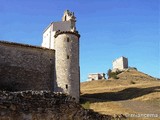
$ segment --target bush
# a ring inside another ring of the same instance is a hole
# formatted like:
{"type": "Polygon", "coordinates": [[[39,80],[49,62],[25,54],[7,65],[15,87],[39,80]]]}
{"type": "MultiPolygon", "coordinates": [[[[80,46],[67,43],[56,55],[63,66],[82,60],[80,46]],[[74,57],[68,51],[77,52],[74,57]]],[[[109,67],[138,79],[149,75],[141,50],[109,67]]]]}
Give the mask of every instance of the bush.
{"type": "Polygon", "coordinates": [[[129,67],[129,69],[132,69],[137,70],[137,68],[135,67],[129,67]]]}
{"type": "Polygon", "coordinates": [[[132,84],[137,84],[133,81],[129,82],[132,84]]]}
{"type": "Polygon", "coordinates": [[[116,76],[122,72],[118,70],[116,72],[112,72],[110,68],[107,73],[108,79],[111,78],[115,79],[119,79],[120,78],[116,76]]]}
{"type": "Polygon", "coordinates": [[[114,79],[119,79],[119,76],[118,78],[116,74],[113,74],[111,77],[114,79]]]}
{"type": "Polygon", "coordinates": [[[123,72],[117,69],[115,73],[116,73],[117,76],[119,74],[123,72]]]}
{"type": "Polygon", "coordinates": [[[136,66],[135,68],[134,66],[133,69],[137,70],[136,66]]]}
{"type": "Polygon", "coordinates": [[[83,104],[81,104],[83,108],[88,109],[90,109],[90,102],[88,101],[83,104]]]}
{"type": "Polygon", "coordinates": [[[108,79],[111,78],[111,77],[112,72],[110,68],[107,73],[108,79]]]}

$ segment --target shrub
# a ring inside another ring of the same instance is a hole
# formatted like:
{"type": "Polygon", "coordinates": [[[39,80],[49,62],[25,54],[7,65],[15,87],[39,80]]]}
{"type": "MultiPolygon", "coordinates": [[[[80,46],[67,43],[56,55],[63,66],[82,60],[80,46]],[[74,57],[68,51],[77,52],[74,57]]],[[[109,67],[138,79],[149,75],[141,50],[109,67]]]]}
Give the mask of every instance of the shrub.
{"type": "Polygon", "coordinates": [[[135,68],[134,66],[133,69],[137,70],[136,66],[135,68]]]}
{"type": "Polygon", "coordinates": [[[82,104],[81,104],[83,108],[88,109],[90,109],[90,102],[88,101],[86,102],[82,104]]]}
{"type": "Polygon", "coordinates": [[[115,73],[116,73],[117,76],[119,74],[123,72],[117,69],[115,73]]]}
{"type": "Polygon", "coordinates": [[[129,67],[129,69],[132,69],[137,70],[137,68],[135,67],[129,67]]]}
{"type": "Polygon", "coordinates": [[[120,78],[116,76],[122,72],[118,70],[116,72],[112,72],[110,68],[107,73],[108,79],[111,78],[115,79],[119,79],[120,78]]]}
{"type": "Polygon", "coordinates": [[[137,84],[133,81],[129,82],[132,84],[137,84]]]}
{"type": "Polygon", "coordinates": [[[111,78],[111,74],[112,72],[110,68],[107,73],[108,78],[111,78]]]}

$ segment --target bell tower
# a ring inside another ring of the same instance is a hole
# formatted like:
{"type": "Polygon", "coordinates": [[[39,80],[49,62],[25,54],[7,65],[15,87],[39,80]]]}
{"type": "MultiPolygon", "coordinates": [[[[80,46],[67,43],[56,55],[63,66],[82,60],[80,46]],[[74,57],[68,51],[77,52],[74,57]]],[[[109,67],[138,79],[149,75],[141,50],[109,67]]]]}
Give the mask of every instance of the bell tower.
{"type": "Polygon", "coordinates": [[[79,57],[79,40],[80,36],[77,30],[76,29],[76,18],[74,14],[74,12],[70,12],[69,10],[66,10],[62,18],[62,21],[56,22],[52,22],[45,30],[43,34],[43,41],[42,46],[50,49],[54,49],[55,51],[55,66],[54,84],[53,88],[55,92],[62,92],[74,97],[78,103],[79,99],[80,91],[80,76],[79,57]]]}
{"type": "Polygon", "coordinates": [[[72,96],[76,99],[77,103],[79,101],[80,89],[80,76],[79,57],[79,40],[80,36],[75,26],[76,18],[74,15],[74,13],[68,10],[66,11],[65,11],[63,16],[62,18],[62,22],[69,22],[71,27],[71,29],[66,31],[64,30],[60,30],[56,31],[55,36],[54,34],[55,40],[55,63],[56,73],[55,77],[55,82],[54,86],[55,92],[63,92],[68,94],[72,96]]]}
{"type": "Polygon", "coordinates": [[[62,21],[71,21],[71,29],[72,31],[76,31],[75,23],[76,21],[76,17],[74,16],[74,12],[69,12],[71,11],[67,10],[64,12],[63,18],[62,16],[62,21]]]}

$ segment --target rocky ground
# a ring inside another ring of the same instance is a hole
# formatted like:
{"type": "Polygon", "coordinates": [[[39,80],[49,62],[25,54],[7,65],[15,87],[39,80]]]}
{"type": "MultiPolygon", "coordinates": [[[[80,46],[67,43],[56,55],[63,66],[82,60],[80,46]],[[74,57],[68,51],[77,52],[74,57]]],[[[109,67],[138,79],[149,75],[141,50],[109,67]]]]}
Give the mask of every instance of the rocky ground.
{"type": "Polygon", "coordinates": [[[0,120],[109,120],[113,119],[113,117],[109,115],[103,115],[93,111],[84,109],[81,105],[75,102],[73,98],[64,94],[60,93],[55,93],[48,91],[30,91],[12,92],[0,91],[0,120]]]}

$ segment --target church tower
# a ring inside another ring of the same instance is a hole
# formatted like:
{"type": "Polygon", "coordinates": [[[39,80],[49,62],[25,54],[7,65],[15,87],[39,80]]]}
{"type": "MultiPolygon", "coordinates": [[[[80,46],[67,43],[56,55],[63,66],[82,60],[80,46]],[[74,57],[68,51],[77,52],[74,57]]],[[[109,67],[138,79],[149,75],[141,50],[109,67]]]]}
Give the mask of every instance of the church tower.
{"type": "Polygon", "coordinates": [[[43,34],[43,41],[42,46],[47,48],[54,49],[55,51],[55,67],[54,86],[53,88],[55,92],[61,92],[66,93],[72,96],[76,99],[77,103],[79,101],[80,89],[80,76],[79,57],[79,40],[80,36],[78,32],[77,30],[76,32],[76,24],[75,26],[76,21],[76,17],[75,17],[73,12],[71,12],[68,10],[66,10],[62,18],[62,21],[58,22],[52,22],[45,30],[43,34]]]}
{"type": "Polygon", "coordinates": [[[55,36],[55,43],[56,59],[55,57],[56,73],[55,78],[56,80],[54,85],[55,91],[62,92],[66,93],[76,98],[76,101],[79,101],[80,87],[80,76],[79,57],[79,40],[80,36],[76,30],[75,23],[76,22],[75,18],[74,13],[72,13],[67,10],[68,11],[65,11],[62,21],[70,21],[71,25],[71,29],[67,31],[60,31],[62,30],[56,31],[54,38],[55,36]]]}

